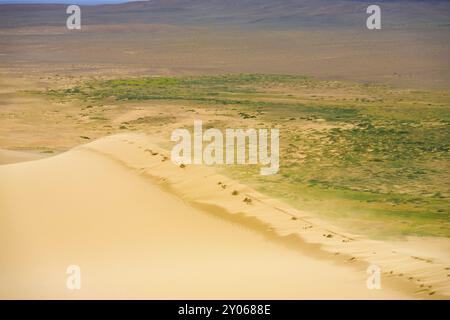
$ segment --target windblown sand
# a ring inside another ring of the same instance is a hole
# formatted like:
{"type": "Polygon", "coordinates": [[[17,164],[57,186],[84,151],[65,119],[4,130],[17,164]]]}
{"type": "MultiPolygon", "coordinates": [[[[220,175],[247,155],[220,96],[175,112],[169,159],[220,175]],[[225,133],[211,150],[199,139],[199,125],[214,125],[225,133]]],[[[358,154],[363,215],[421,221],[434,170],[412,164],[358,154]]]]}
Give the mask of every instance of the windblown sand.
{"type": "Polygon", "coordinates": [[[209,168],[193,167],[180,168],[164,158],[163,151],[153,146],[147,136],[129,134],[108,137],[50,158],[0,166],[0,298],[74,298],[225,299],[322,299],[337,298],[376,299],[445,297],[449,287],[441,264],[428,264],[405,255],[382,254],[388,250],[375,241],[370,242],[333,231],[333,238],[323,237],[323,226],[271,199],[266,199],[247,187],[222,177],[209,168]],[[366,286],[366,269],[370,261],[366,254],[376,250],[380,255],[379,263],[383,271],[382,290],[369,290],[366,286]],[[81,289],[72,291],[66,288],[66,267],[77,264],[81,269],[81,289]],[[392,274],[386,268],[391,262],[397,266],[408,266],[403,278],[413,273],[417,284],[392,274]],[[252,197],[253,203],[249,205],[241,201],[244,195],[252,197]],[[236,197],[230,194],[235,189],[240,191],[236,197]],[[427,287],[436,278],[432,290],[427,287]],[[217,182],[228,185],[224,190],[217,182]],[[294,222],[290,215],[299,215],[294,222]]]}

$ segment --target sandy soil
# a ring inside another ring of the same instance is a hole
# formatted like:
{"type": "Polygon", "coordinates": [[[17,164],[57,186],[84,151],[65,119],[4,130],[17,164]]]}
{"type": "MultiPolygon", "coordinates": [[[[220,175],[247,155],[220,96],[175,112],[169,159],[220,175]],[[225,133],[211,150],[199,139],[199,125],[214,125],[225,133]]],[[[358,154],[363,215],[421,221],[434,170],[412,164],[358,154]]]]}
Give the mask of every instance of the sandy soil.
{"type": "Polygon", "coordinates": [[[449,282],[445,274],[448,261],[436,258],[431,262],[414,258],[407,250],[349,235],[327,225],[218,174],[211,168],[189,166],[183,169],[171,163],[147,135],[123,134],[104,138],[48,159],[0,166],[1,222],[0,242],[1,246],[0,298],[256,298],[279,299],[343,298],[372,299],[442,298],[449,293],[449,282]],[[366,286],[366,267],[372,263],[379,265],[383,273],[381,290],[368,290],[366,286]],[[70,265],[79,265],[82,273],[82,290],[71,291],[66,288],[66,268],[70,265]],[[254,199],[250,205],[241,201],[244,196],[254,199]],[[231,195],[232,189],[239,192],[238,196],[231,195]]]}

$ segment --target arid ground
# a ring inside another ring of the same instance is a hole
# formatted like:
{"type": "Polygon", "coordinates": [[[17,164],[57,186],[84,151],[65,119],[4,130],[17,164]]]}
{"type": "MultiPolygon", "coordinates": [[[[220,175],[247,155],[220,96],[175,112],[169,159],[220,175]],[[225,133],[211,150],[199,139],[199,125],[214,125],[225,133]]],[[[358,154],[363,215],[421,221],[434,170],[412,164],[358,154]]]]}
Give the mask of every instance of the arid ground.
{"type": "Polygon", "coordinates": [[[226,6],[217,2],[191,1],[158,1],[83,8],[82,30],[65,29],[65,5],[0,5],[0,174],[1,260],[10,262],[2,265],[0,289],[1,298],[448,298],[450,291],[450,30],[450,6],[444,2],[387,3],[383,30],[369,31],[365,27],[364,3],[339,0],[330,8],[321,1],[294,1],[226,6]],[[170,133],[176,128],[192,128],[193,120],[202,120],[208,128],[280,128],[280,174],[260,177],[257,166],[189,167],[182,169],[164,160],[171,148],[170,133]],[[79,261],[89,275],[84,292],[73,293],[58,285],[65,282],[65,266],[79,261]],[[367,265],[380,265],[385,286],[381,292],[367,290],[365,283],[367,265]],[[245,279],[239,295],[233,290],[241,283],[235,279],[245,279]],[[250,196],[252,205],[241,201],[250,196]],[[269,260],[273,263],[255,272],[269,260]]]}

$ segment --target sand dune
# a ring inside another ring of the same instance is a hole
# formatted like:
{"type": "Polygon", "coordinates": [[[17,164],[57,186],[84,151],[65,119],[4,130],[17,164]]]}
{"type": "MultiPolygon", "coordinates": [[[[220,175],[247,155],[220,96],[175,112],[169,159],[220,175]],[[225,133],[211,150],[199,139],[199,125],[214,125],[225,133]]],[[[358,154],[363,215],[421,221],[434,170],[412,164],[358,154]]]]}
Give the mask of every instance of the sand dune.
{"type": "Polygon", "coordinates": [[[39,159],[44,158],[44,155],[39,154],[35,153],[26,152],[10,150],[2,149],[0,149],[0,165],[19,162],[30,161],[39,159]]]}
{"type": "Polygon", "coordinates": [[[182,168],[174,165],[149,137],[142,135],[127,134],[107,137],[56,156],[41,160],[0,166],[0,298],[127,298],[208,299],[223,298],[246,299],[288,299],[341,298],[372,299],[442,298],[448,297],[450,289],[446,257],[428,257],[385,242],[369,240],[347,234],[273,199],[269,199],[249,188],[220,175],[211,168],[189,166],[182,168]],[[379,264],[383,274],[381,290],[369,290],[366,286],[368,264],[379,264]],[[81,289],[72,291],[66,288],[66,267],[77,264],[81,269],[81,289]],[[252,198],[251,204],[244,203],[243,198],[252,198]]]}

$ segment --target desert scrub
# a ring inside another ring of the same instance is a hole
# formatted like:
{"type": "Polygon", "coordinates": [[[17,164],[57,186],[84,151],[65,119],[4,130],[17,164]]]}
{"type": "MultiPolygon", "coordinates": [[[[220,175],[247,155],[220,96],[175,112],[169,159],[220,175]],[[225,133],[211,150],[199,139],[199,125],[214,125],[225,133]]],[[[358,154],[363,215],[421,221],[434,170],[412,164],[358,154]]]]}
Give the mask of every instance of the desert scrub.
{"type": "MultiPolygon", "coordinates": [[[[128,102],[145,101],[146,105],[152,105],[153,101],[189,107],[178,112],[188,114],[208,112],[211,122],[207,125],[221,129],[234,127],[239,120],[239,127],[253,126],[280,128],[280,172],[276,177],[260,177],[256,167],[224,167],[228,174],[265,192],[282,198],[301,209],[315,210],[319,213],[343,223],[362,220],[366,222],[354,225],[357,231],[377,236],[382,232],[389,235],[427,235],[450,236],[450,118],[450,90],[426,91],[399,89],[381,85],[362,84],[334,81],[320,81],[307,76],[250,74],[230,74],[213,76],[163,77],[104,80],[89,81],[65,90],[49,90],[42,93],[60,100],[78,99],[87,105],[96,105],[118,100],[125,110],[128,102]],[[215,114],[223,116],[216,119],[215,114]]],[[[125,130],[130,126],[161,128],[177,119],[163,111],[159,117],[146,116],[121,124],[119,130],[125,130]]]]}

